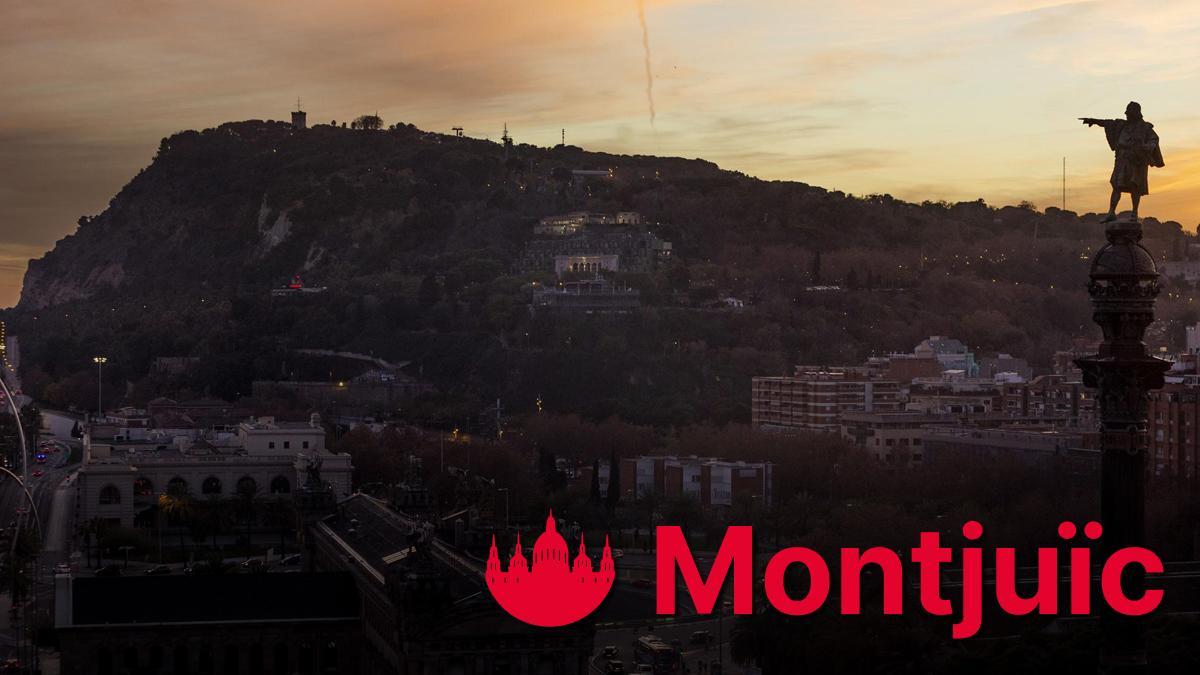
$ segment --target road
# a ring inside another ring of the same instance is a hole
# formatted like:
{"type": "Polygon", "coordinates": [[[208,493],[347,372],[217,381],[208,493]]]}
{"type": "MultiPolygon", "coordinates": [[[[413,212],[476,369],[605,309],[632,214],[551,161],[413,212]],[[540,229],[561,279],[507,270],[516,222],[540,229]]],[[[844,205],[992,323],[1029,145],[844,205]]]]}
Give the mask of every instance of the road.
{"type": "Polygon", "coordinates": [[[648,625],[625,625],[609,627],[598,627],[595,639],[596,652],[591,662],[592,673],[604,673],[609,660],[600,655],[605,646],[615,646],[619,650],[616,660],[622,662],[626,673],[635,672],[635,662],[633,656],[633,643],[640,636],[652,634],[669,644],[678,639],[682,652],[682,662],[691,674],[698,672],[699,663],[724,662],[723,673],[742,673],[741,669],[734,665],[731,658],[728,643],[735,620],[731,614],[718,618],[684,621],[676,623],[655,625],[652,631],[648,629],[648,625]],[[696,631],[709,631],[714,639],[712,645],[690,645],[692,633],[696,631]]]}
{"type": "MultiPolygon", "coordinates": [[[[0,651],[6,659],[21,647],[22,627],[29,622],[28,614],[36,613],[47,616],[53,601],[53,566],[68,560],[71,547],[74,510],[73,475],[82,452],[79,442],[51,440],[54,450],[45,453],[47,457],[43,465],[30,456],[28,488],[41,521],[43,550],[35,564],[33,599],[19,616],[10,614],[11,598],[7,592],[0,601],[3,612],[0,616],[0,651]]],[[[23,528],[37,528],[25,491],[8,476],[0,484],[0,526],[16,525],[23,528]]],[[[40,451],[34,447],[34,454],[40,451]]]]}

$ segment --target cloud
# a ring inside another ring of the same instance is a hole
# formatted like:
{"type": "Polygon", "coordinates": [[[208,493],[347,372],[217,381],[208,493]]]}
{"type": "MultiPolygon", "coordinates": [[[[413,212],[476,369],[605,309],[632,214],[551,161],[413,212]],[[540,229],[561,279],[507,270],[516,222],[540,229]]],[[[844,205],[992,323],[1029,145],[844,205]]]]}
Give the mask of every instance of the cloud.
{"type": "Polygon", "coordinates": [[[635,3],[626,1],[464,0],[233,1],[99,0],[88,2],[0,0],[0,89],[6,93],[0,124],[0,254],[10,261],[39,252],[70,231],[80,215],[96,213],[150,158],[161,137],[185,128],[205,128],[232,119],[284,118],[298,95],[314,120],[347,119],[369,111],[439,131],[462,125],[470,135],[497,137],[505,121],[519,141],[553,145],[565,126],[569,142],[600,150],[704,157],[731,169],[769,178],[790,178],[858,194],[889,192],[908,197],[1056,203],[1057,165],[1065,154],[1078,169],[1079,203],[1103,203],[1111,157],[1100,138],[1074,126],[1075,115],[1118,115],[1126,100],[1139,99],[1162,136],[1169,167],[1152,175],[1148,212],[1194,224],[1200,218],[1197,113],[1200,108],[1200,15],[1191,0],[1076,2],[1041,0],[797,3],[792,0],[645,0],[653,24],[655,134],[647,127],[645,61],[635,3]]]}

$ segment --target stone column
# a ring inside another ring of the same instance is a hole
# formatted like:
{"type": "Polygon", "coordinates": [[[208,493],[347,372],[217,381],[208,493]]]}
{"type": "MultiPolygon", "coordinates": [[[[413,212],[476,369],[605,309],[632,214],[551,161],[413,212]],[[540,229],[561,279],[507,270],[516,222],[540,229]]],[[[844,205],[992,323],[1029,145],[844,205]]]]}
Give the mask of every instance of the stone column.
{"type": "MultiPolygon", "coordinates": [[[[1088,288],[1093,307],[1093,320],[1101,327],[1104,337],[1097,354],[1077,360],[1087,386],[1098,389],[1101,462],[1101,523],[1104,529],[1100,547],[1105,557],[1121,547],[1144,545],[1146,460],[1149,444],[1147,424],[1148,391],[1161,388],[1168,363],[1148,355],[1143,340],[1146,329],[1154,320],[1154,302],[1159,291],[1158,274],[1151,254],[1141,245],[1142,230],[1139,222],[1124,219],[1106,226],[1107,244],[1093,257],[1088,288]]],[[[1105,608],[1102,618],[1103,641],[1100,670],[1106,674],[1146,672],[1147,664],[1142,620],[1119,615],[1105,608]]],[[[1126,575],[1126,593],[1134,598],[1144,589],[1144,575],[1126,575]]]]}

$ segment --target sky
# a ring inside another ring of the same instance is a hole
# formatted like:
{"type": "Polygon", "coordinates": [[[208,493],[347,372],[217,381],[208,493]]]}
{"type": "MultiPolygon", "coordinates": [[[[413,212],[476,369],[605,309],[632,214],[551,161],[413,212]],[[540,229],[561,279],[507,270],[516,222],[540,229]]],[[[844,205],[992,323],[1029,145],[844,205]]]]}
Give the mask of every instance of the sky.
{"type": "Polygon", "coordinates": [[[461,125],[467,135],[498,139],[505,123],[517,142],[556,145],[564,128],[568,143],[599,151],[698,157],[764,179],[795,180],[855,194],[887,193],[910,200],[984,200],[999,205],[1029,200],[1041,208],[1062,205],[1062,158],[1067,157],[1067,208],[1081,212],[1105,210],[1112,159],[1101,130],[1081,126],[1076,117],[1120,117],[1128,100],[1138,100],[1161,137],[1167,167],[1153,170],[1142,214],[1180,221],[1190,231],[1200,222],[1200,15],[1193,0],[1142,2],[913,0],[902,2],[771,0],[298,0],[88,0],[0,0],[0,278],[0,307],[15,304],[26,265],[74,230],[80,216],[98,214],[138,170],[148,164],[163,136],[240,119],[286,119],[300,97],[312,123],[376,112],[386,120],[444,132],[461,125]]]}

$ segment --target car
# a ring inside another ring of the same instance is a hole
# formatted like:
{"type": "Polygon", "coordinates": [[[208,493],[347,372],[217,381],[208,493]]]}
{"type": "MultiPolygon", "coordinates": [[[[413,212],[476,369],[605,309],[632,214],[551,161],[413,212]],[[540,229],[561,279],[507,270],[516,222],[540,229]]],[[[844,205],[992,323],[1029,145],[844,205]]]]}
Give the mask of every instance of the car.
{"type": "Polygon", "coordinates": [[[96,571],[94,576],[99,577],[118,577],[122,575],[122,571],[120,566],[114,564],[110,564],[100,568],[96,571]]]}
{"type": "Polygon", "coordinates": [[[706,630],[698,630],[691,633],[690,640],[690,644],[696,645],[697,644],[706,644],[712,641],[712,635],[710,631],[706,630]]]}
{"type": "Polygon", "coordinates": [[[172,573],[172,571],[170,567],[164,564],[159,564],[145,570],[144,574],[148,576],[168,575],[172,573]]]}
{"type": "Polygon", "coordinates": [[[650,579],[640,578],[634,580],[633,583],[634,587],[639,588],[654,588],[654,581],[650,579]]]}
{"type": "Polygon", "coordinates": [[[669,644],[677,650],[681,650],[682,646],[682,641],[678,638],[671,638],[669,644]]]}
{"type": "Polygon", "coordinates": [[[653,674],[654,670],[653,666],[649,664],[638,664],[635,669],[634,673],[648,673],[653,674]]]}
{"type": "Polygon", "coordinates": [[[605,673],[612,674],[622,674],[626,673],[623,661],[611,660],[606,664],[605,673]]]}
{"type": "Polygon", "coordinates": [[[261,572],[266,571],[272,566],[261,558],[251,558],[242,562],[239,566],[242,570],[250,572],[261,572]]]}
{"type": "Polygon", "coordinates": [[[35,478],[39,478],[43,476],[45,472],[39,469],[32,472],[32,476],[35,478]]]}
{"type": "Polygon", "coordinates": [[[623,549],[616,548],[611,550],[611,554],[612,558],[617,559],[622,558],[624,554],[623,549]]]}
{"type": "Polygon", "coordinates": [[[279,564],[283,566],[293,566],[301,564],[303,558],[302,554],[297,553],[291,554],[285,556],[281,559],[279,564]]]}
{"type": "Polygon", "coordinates": [[[55,574],[70,574],[72,570],[70,565],[66,563],[60,563],[55,566],[55,574]]]}
{"type": "MultiPolygon", "coordinates": [[[[22,505],[22,506],[17,507],[16,512],[18,514],[27,514],[29,510],[26,506],[22,505]]],[[[15,527],[15,522],[14,525],[15,527]]]]}
{"type": "Polygon", "coordinates": [[[607,659],[614,659],[618,656],[619,652],[618,647],[613,645],[608,645],[603,647],[601,654],[601,656],[607,659]]]}
{"type": "Polygon", "coordinates": [[[4,661],[0,666],[0,672],[9,673],[16,673],[21,672],[22,668],[21,662],[17,659],[11,657],[4,660],[4,661]]]}
{"type": "Polygon", "coordinates": [[[187,564],[183,569],[183,573],[188,576],[200,574],[211,574],[216,572],[217,570],[211,561],[204,560],[203,560],[187,564]]]}

